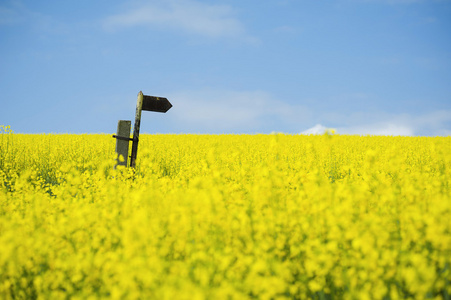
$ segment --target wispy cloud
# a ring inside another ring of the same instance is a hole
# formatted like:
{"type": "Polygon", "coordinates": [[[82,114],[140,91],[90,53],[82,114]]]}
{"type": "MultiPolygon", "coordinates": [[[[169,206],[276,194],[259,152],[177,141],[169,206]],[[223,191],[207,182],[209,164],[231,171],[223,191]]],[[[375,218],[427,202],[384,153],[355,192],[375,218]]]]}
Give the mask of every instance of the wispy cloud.
{"type": "Polygon", "coordinates": [[[4,25],[8,26],[21,24],[27,22],[28,24],[41,23],[48,17],[46,17],[38,13],[32,11],[27,8],[21,1],[14,0],[10,1],[0,4],[0,25],[4,25]]]}
{"type": "Polygon", "coordinates": [[[103,25],[106,30],[118,30],[116,29],[138,26],[146,26],[161,29],[181,30],[187,33],[200,35],[210,37],[246,37],[244,25],[234,15],[234,11],[231,6],[206,3],[190,0],[171,0],[167,1],[153,1],[145,3],[121,13],[107,17],[103,22],[103,25]]]}
{"type": "Polygon", "coordinates": [[[49,34],[67,34],[68,30],[67,24],[62,23],[51,16],[31,9],[19,0],[12,0],[0,5],[0,26],[12,26],[25,25],[40,36],[45,36],[49,34]]]}
{"type": "Polygon", "coordinates": [[[379,3],[396,4],[409,4],[422,2],[425,0],[355,0],[356,2],[367,3],[379,3]]]}
{"type": "Polygon", "coordinates": [[[10,7],[0,6],[0,25],[13,25],[19,23],[22,19],[17,8],[13,7],[10,7]]]}
{"type": "Polygon", "coordinates": [[[186,91],[169,95],[171,99],[174,99],[174,108],[171,115],[173,122],[178,124],[179,128],[186,132],[217,133],[255,133],[257,132],[266,133],[283,128],[291,127],[299,122],[300,119],[304,119],[311,114],[307,108],[301,106],[288,104],[272,96],[268,93],[261,91],[241,91],[211,90],[205,89],[197,91],[186,91]]]}
{"type": "Polygon", "coordinates": [[[326,132],[328,128],[320,124],[318,124],[308,129],[301,132],[301,134],[309,135],[311,134],[315,135],[320,134],[320,135],[325,133],[326,132]]]}
{"type": "MultiPolygon", "coordinates": [[[[341,118],[343,126],[339,126],[336,130],[337,134],[369,135],[402,136],[416,136],[420,135],[433,136],[447,136],[451,135],[451,111],[441,110],[419,115],[399,114],[399,115],[387,113],[371,114],[353,114],[348,116],[337,114],[335,119],[335,123],[341,118]],[[366,120],[361,117],[366,115],[366,120]]],[[[327,118],[322,118],[325,125],[318,124],[301,132],[301,134],[323,134],[327,129],[327,118]]]]}
{"type": "Polygon", "coordinates": [[[410,125],[396,123],[386,122],[380,122],[373,124],[362,124],[357,126],[345,127],[337,129],[337,133],[343,134],[360,135],[373,135],[396,136],[415,136],[415,128],[410,125]]]}
{"type": "Polygon", "coordinates": [[[449,2],[449,0],[354,0],[355,2],[368,3],[383,3],[395,5],[401,5],[408,4],[421,3],[440,2],[449,2]]]}
{"type": "Polygon", "coordinates": [[[451,110],[439,110],[421,114],[411,114],[405,113],[399,114],[377,110],[349,113],[342,111],[319,110],[302,105],[288,102],[264,91],[239,91],[215,89],[199,89],[201,90],[183,91],[166,94],[174,106],[165,118],[166,124],[171,127],[171,131],[177,133],[185,132],[196,133],[264,133],[277,132],[311,134],[324,134],[328,129],[335,128],[337,134],[380,135],[405,136],[448,136],[451,132],[451,110]]]}

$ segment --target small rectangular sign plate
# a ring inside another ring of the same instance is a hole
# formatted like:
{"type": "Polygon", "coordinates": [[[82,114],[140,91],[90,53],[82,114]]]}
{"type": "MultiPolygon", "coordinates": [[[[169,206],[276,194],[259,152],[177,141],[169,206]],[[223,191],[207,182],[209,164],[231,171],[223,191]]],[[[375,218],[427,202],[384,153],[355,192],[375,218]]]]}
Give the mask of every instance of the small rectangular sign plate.
{"type": "Polygon", "coordinates": [[[142,110],[149,111],[159,112],[164,113],[168,111],[172,106],[172,104],[166,99],[168,98],[143,95],[143,99],[142,110]]]}

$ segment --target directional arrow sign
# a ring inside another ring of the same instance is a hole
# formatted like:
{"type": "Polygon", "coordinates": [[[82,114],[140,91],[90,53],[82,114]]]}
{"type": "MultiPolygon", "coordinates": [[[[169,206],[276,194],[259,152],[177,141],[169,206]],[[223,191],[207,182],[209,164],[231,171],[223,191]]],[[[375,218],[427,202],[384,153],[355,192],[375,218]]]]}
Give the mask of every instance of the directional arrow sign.
{"type": "Polygon", "coordinates": [[[172,107],[172,104],[166,99],[168,98],[143,95],[143,97],[142,110],[149,111],[151,111],[165,113],[172,107]]]}

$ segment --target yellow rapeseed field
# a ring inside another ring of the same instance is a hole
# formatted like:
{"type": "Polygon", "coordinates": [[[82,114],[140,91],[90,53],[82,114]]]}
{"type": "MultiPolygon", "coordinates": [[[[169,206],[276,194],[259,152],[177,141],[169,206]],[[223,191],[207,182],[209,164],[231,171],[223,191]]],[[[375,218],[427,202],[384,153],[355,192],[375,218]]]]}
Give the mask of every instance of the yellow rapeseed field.
{"type": "Polygon", "coordinates": [[[327,135],[141,135],[136,169],[115,168],[115,140],[109,135],[36,134],[32,135],[11,133],[8,127],[0,126],[0,284],[0,299],[310,299],[451,299],[451,137],[400,137],[327,135]]]}

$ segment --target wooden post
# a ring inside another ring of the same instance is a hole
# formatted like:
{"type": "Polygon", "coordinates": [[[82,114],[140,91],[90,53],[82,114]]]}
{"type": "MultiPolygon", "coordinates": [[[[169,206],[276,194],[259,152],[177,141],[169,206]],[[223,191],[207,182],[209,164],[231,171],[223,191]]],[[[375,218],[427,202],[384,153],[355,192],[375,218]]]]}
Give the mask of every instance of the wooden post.
{"type": "Polygon", "coordinates": [[[139,134],[141,117],[143,100],[143,94],[141,90],[138,95],[137,102],[135,117],[134,129],[133,134],[133,140],[131,156],[130,165],[133,168],[135,168],[137,155],[139,138],[139,134]]]}
{"type": "Polygon", "coordinates": [[[131,122],[132,121],[126,120],[119,120],[118,122],[117,131],[117,135],[113,137],[117,138],[116,139],[116,152],[118,156],[117,158],[117,162],[115,168],[119,165],[121,165],[127,167],[128,161],[128,156],[130,136],[131,122]],[[124,160],[125,161],[120,161],[119,157],[122,156],[124,160]]]}

